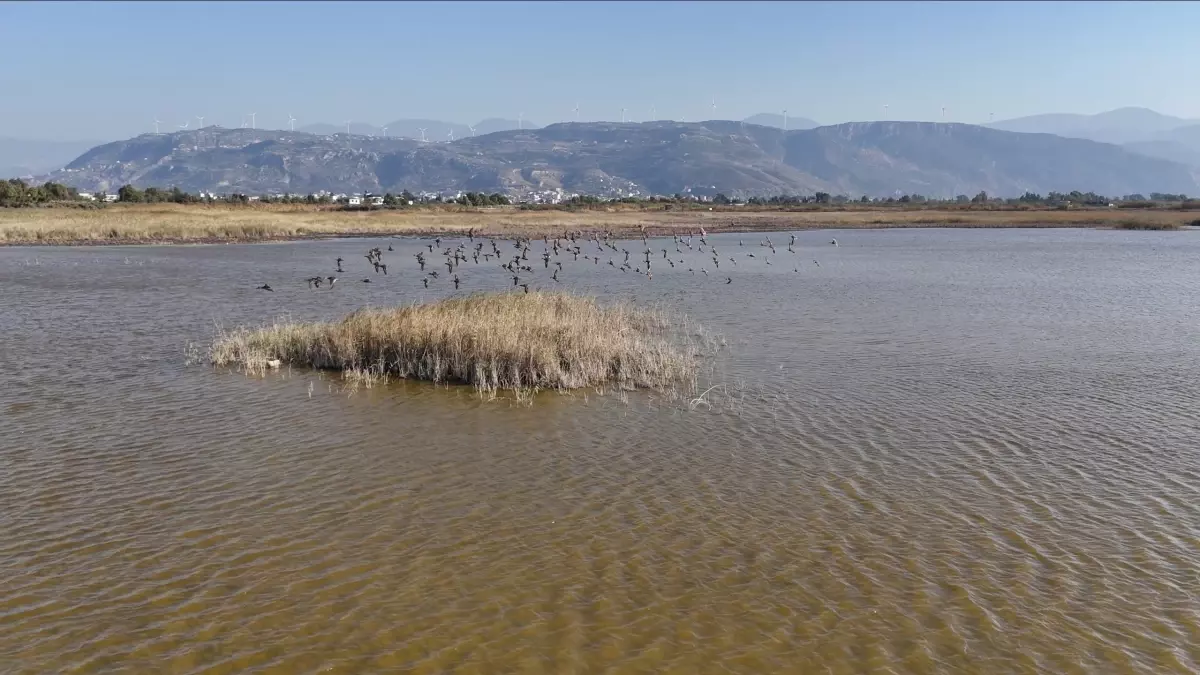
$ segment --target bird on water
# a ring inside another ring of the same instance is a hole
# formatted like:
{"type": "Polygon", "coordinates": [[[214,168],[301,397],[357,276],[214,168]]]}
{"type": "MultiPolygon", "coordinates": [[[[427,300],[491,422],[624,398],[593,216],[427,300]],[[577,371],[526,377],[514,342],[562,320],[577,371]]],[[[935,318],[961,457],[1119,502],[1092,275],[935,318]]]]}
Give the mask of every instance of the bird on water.
{"type": "Polygon", "coordinates": [[[269,284],[265,284],[257,288],[257,290],[260,290],[273,291],[275,290],[271,288],[269,284]]]}

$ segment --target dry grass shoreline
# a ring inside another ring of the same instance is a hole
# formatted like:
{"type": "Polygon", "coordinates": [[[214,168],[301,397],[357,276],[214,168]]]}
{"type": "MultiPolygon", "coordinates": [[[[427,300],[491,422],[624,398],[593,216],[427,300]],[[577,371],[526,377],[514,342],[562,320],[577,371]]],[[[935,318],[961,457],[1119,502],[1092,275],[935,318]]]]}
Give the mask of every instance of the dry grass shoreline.
{"type": "Polygon", "coordinates": [[[341,371],[347,381],[366,385],[391,377],[473,385],[481,395],[509,391],[523,397],[543,389],[568,390],[589,387],[668,390],[682,386],[694,388],[697,364],[697,332],[662,312],[562,293],[516,291],[477,294],[396,308],[360,310],[334,323],[278,322],[255,329],[240,328],[217,335],[209,349],[209,362],[216,366],[235,366],[253,375],[286,365],[341,371]]]}
{"type": "Polygon", "coordinates": [[[393,211],[351,212],[310,207],[273,207],[165,204],[161,205],[117,205],[96,209],[0,209],[0,245],[82,245],[199,244],[316,239],[343,237],[413,236],[462,233],[471,228],[488,237],[538,237],[571,231],[606,231],[632,236],[644,228],[654,236],[705,229],[710,232],[742,232],[816,229],[945,227],[968,228],[1066,228],[1089,227],[1136,229],[1172,229],[1196,223],[1200,212],[1179,210],[1070,209],[1014,210],[864,208],[781,210],[720,208],[710,211],[693,209],[657,210],[614,207],[575,211],[545,210],[442,208],[435,207],[393,211]]]}

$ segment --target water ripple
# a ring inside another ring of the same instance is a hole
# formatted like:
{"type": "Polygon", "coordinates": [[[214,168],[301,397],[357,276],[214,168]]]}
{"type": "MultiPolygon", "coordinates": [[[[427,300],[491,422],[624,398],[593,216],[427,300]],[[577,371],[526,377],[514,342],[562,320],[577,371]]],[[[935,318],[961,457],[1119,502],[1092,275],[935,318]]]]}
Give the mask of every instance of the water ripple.
{"type": "MultiPolygon", "coordinates": [[[[350,394],[328,377],[294,370],[260,379],[184,365],[183,346],[224,326],[282,316],[329,319],[357,306],[447,295],[409,274],[331,294],[309,292],[300,280],[339,256],[355,261],[363,241],[246,246],[0,250],[5,387],[0,390],[0,668],[6,672],[458,672],[1192,673],[1200,670],[1200,459],[1200,352],[1191,315],[1199,243],[1173,233],[888,231],[839,233],[836,252],[823,246],[828,233],[800,234],[803,261],[821,257],[820,268],[739,262],[731,285],[708,284],[679,267],[656,271],[653,283],[606,269],[565,264],[564,285],[587,292],[671,303],[727,337],[731,348],[713,370],[712,406],[687,411],[653,398],[543,395],[530,407],[478,400],[467,390],[402,382],[350,394]],[[254,293],[259,277],[271,279],[277,294],[254,293]]],[[[505,282],[501,270],[467,270],[473,288],[505,282]]],[[[393,258],[406,262],[420,244],[395,240],[393,258]]],[[[739,249],[733,235],[713,238],[724,251],[739,249]]]]}

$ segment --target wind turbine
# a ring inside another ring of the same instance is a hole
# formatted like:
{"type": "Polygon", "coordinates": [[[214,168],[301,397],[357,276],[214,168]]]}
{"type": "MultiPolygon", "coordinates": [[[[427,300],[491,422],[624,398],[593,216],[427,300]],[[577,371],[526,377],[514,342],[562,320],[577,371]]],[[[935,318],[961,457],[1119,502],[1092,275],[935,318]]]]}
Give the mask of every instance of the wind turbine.
{"type": "Polygon", "coordinates": [[[428,128],[418,128],[418,129],[421,133],[421,140],[422,142],[426,142],[426,138],[425,133],[427,129],[428,128]]]}
{"type": "Polygon", "coordinates": [[[626,108],[623,107],[621,110],[621,122],[624,123],[626,118],[626,108]]]}
{"type": "Polygon", "coordinates": [[[574,108],[575,122],[579,122],[579,111],[580,107],[577,101],[574,108]]]}
{"type": "Polygon", "coordinates": [[[188,122],[183,123],[185,124],[179,125],[180,130],[181,129],[187,129],[190,123],[190,121],[188,122]]]}
{"type": "Polygon", "coordinates": [[[468,128],[472,137],[476,136],[475,135],[476,128],[472,126],[468,125],[468,128]]]}
{"type": "Polygon", "coordinates": [[[386,137],[388,137],[388,129],[387,125],[382,127],[383,135],[386,137]]]}
{"type": "Polygon", "coordinates": [[[203,127],[203,123],[204,117],[202,116],[197,116],[196,118],[198,121],[198,127],[201,128],[203,127]]]}
{"type": "Polygon", "coordinates": [[[888,104],[883,104],[883,109],[885,121],[886,121],[887,113],[889,106],[888,104]]]}
{"type": "Polygon", "coordinates": [[[344,122],[346,126],[346,132],[348,136],[350,133],[350,128],[351,120],[347,120],[344,122]]]}
{"type": "Polygon", "coordinates": [[[290,112],[288,116],[289,118],[289,129],[294,132],[294,123],[297,119],[292,116],[290,112]]]}
{"type": "Polygon", "coordinates": [[[994,112],[990,112],[989,115],[989,123],[993,122],[994,120],[994,112]]]}
{"type": "Polygon", "coordinates": [[[716,119],[716,109],[717,105],[716,102],[715,97],[714,95],[711,106],[713,118],[711,119],[716,119]]]}
{"type": "Polygon", "coordinates": [[[450,142],[454,142],[454,129],[450,128],[448,132],[448,137],[450,142]]]}
{"type": "Polygon", "coordinates": [[[785,109],[781,112],[783,112],[783,130],[786,131],[787,129],[787,110],[785,109]]]}
{"type": "Polygon", "coordinates": [[[155,135],[159,134],[159,126],[162,122],[156,119],[158,118],[156,116],[153,122],[155,126],[155,135]]]}
{"type": "Polygon", "coordinates": [[[255,120],[256,113],[251,113],[249,114],[251,119],[251,128],[254,129],[256,128],[256,118],[255,120]]]}
{"type": "Polygon", "coordinates": [[[523,127],[523,112],[519,112],[518,119],[518,126],[519,130],[524,128],[523,127]]]}
{"type": "Polygon", "coordinates": [[[942,121],[945,122],[946,108],[944,105],[941,109],[942,117],[942,121]]]}
{"type": "Polygon", "coordinates": [[[657,118],[656,113],[656,109],[655,105],[652,104],[650,110],[651,115],[650,116],[650,121],[652,121],[656,119],[657,118]]]}

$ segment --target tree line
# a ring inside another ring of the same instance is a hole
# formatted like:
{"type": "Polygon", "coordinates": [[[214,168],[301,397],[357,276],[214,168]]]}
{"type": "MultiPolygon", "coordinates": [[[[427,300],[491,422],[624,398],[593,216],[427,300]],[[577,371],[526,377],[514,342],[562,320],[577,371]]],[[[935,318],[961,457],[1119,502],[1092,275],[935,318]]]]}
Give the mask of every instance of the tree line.
{"type": "MultiPolygon", "coordinates": [[[[740,201],[719,193],[710,198],[680,193],[671,196],[627,197],[608,199],[591,195],[575,195],[557,205],[569,208],[614,203],[653,205],[698,204],[796,207],[808,205],[832,205],[868,204],[873,206],[944,205],[971,205],[1060,207],[1076,205],[1093,207],[1148,208],[1163,204],[1180,203],[1185,208],[1200,208],[1200,201],[1183,194],[1151,192],[1147,195],[1131,194],[1119,197],[1102,195],[1092,192],[1050,192],[1045,195],[1029,192],[1015,198],[995,198],[982,191],[973,196],[959,195],[953,198],[940,198],[911,194],[883,198],[864,195],[858,198],[821,192],[810,195],[755,196],[740,201]]],[[[252,202],[290,204],[334,204],[332,196],[327,194],[253,196],[242,193],[220,195],[190,193],[175,187],[167,189],[152,187],[141,189],[125,184],[116,191],[116,201],[122,203],[169,203],[186,204],[209,203],[248,204],[252,202]]],[[[21,207],[62,205],[103,204],[107,197],[103,191],[86,200],[77,189],[51,181],[40,185],[28,185],[17,178],[0,182],[0,207],[21,207]]],[[[382,195],[382,206],[392,208],[421,204],[454,204],[477,207],[511,205],[511,198],[499,193],[467,192],[452,198],[421,198],[404,189],[400,194],[388,193],[382,195]]],[[[360,208],[369,208],[371,195],[366,195],[360,208]]],[[[541,205],[540,208],[551,208],[555,205],[541,205]]]]}

